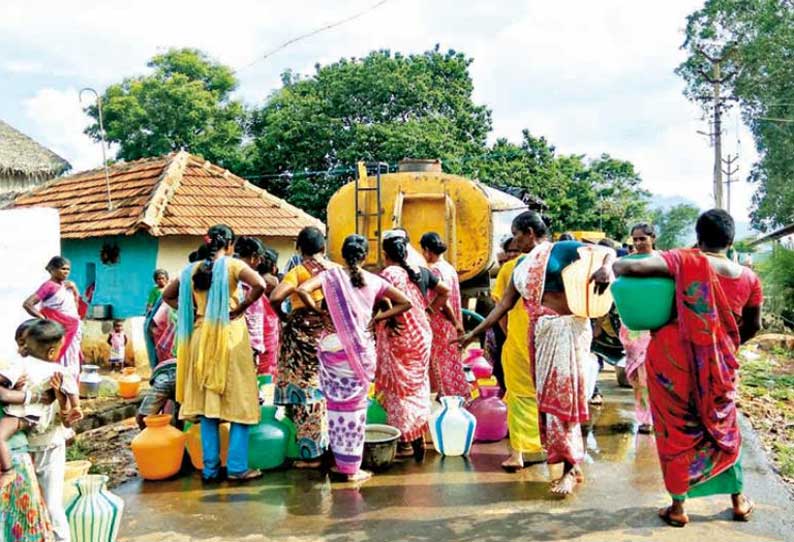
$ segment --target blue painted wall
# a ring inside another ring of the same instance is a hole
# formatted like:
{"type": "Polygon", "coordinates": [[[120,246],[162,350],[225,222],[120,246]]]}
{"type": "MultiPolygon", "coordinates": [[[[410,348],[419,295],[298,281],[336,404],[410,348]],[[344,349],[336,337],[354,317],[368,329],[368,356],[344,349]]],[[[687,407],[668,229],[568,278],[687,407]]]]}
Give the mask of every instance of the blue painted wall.
{"type": "Polygon", "coordinates": [[[74,239],[61,239],[62,254],[71,261],[72,267],[71,278],[83,293],[88,285],[88,276],[89,264],[95,264],[96,288],[93,299],[93,304],[111,304],[113,308],[113,317],[121,319],[144,315],[148,294],[153,286],[152,274],[157,263],[158,239],[145,234],[137,234],[133,236],[113,236],[78,240],[74,239]],[[118,264],[106,265],[101,262],[100,253],[102,246],[108,242],[117,244],[120,249],[118,264]]]}

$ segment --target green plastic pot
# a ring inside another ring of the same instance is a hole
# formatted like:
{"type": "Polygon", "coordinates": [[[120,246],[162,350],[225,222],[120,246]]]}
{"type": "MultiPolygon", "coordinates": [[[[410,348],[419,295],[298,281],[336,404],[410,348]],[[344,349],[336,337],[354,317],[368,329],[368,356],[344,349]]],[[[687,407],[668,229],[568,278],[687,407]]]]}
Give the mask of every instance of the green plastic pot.
{"type": "MultiPolygon", "coordinates": [[[[671,278],[661,277],[642,277],[620,276],[610,285],[615,304],[624,326],[633,331],[643,331],[660,329],[670,321],[673,311],[675,295],[675,283],[671,278]]],[[[644,254],[624,257],[628,259],[643,259],[649,256],[644,254]]]]}
{"type": "Polygon", "coordinates": [[[388,422],[387,413],[383,407],[375,397],[369,399],[366,420],[366,424],[375,424],[386,425],[388,422]]]}
{"type": "Polygon", "coordinates": [[[249,447],[248,456],[249,468],[265,470],[278,468],[283,464],[286,458],[289,434],[288,428],[276,418],[277,407],[266,405],[261,407],[261,418],[260,423],[250,429],[249,436],[249,447]]]}

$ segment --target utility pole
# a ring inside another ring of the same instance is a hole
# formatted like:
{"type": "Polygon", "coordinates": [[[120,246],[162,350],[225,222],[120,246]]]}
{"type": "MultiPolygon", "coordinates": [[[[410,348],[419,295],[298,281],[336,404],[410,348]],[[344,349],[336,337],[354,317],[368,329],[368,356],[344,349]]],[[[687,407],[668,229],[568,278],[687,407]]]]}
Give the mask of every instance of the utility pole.
{"type": "Polygon", "coordinates": [[[715,57],[708,54],[701,48],[700,52],[711,64],[711,74],[700,69],[701,76],[712,85],[712,96],[701,96],[701,100],[714,102],[712,106],[713,111],[712,130],[709,135],[713,138],[714,152],[713,181],[713,190],[716,208],[724,208],[723,201],[722,156],[721,138],[722,134],[722,116],[725,98],[721,95],[722,89],[722,84],[730,80],[733,74],[723,77],[721,65],[730,55],[733,49],[731,48],[721,57],[715,57]]]}
{"type": "Polygon", "coordinates": [[[738,155],[728,155],[727,159],[721,160],[726,167],[722,172],[726,175],[726,179],[725,183],[727,188],[727,212],[731,214],[731,184],[738,182],[738,180],[731,177],[739,171],[739,165],[733,166],[738,159],[738,155]]]}

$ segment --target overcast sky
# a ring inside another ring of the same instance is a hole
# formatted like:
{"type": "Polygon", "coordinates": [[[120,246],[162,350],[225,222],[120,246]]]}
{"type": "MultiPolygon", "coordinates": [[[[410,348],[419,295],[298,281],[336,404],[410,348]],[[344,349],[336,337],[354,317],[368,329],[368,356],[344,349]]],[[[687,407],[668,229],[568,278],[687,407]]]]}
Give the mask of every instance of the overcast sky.
{"type": "MultiPolygon", "coordinates": [[[[583,153],[594,158],[603,152],[634,162],[650,190],[661,195],[687,197],[705,209],[713,203],[711,189],[713,151],[707,138],[696,132],[709,130],[700,110],[682,97],[683,82],[672,72],[682,59],[681,46],[686,15],[702,5],[702,0],[639,1],[635,0],[478,0],[391,0],[360,19],[292,45],[269,58],[254,62],[265,52],[291,38],[367,8],[378,0],[255,1],[109,0],[58,1],[2,0],[0,7],[0,118],[62,155],[78,170],[100,165],[100,148],[81,133],[88,122],[78,103],[78,89],[89,86],[99,91],[129,75],[145,73],[148,58],[171,47],[197,47],[236,69],[240,80],[239,95],[249,104],[260,104],[279,83],[279,74],[286,68],[310,74],[315,63],[329,63],[341,57],[363,56],[373,49],[387,48],[403,52],[421,52],[436,45],[459,50],[473,58],[474,99],[493,110],[493,136],[519,141],[523,127],[550,140],[561,153],[583,153]]],[[[752,139],[732,112],[725,120],[724,152],[739,152],[742,179],[755,159],[752,139]]],[[[733,185],[733,215],[746,221],[753,187],[741,181],[733,185]]]]}

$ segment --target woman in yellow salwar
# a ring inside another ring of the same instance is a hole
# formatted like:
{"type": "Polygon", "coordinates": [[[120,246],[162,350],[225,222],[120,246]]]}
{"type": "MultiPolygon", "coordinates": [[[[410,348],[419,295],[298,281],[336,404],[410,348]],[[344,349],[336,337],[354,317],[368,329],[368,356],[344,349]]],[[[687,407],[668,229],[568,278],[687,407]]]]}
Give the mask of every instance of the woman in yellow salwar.
{"type": "MultiPolygon", "coordinates": [[[[508,423],[511,453],[510,457],[502,463],[502,467],[509,471],[519,470],[524,467],[525,453],[530,461],[542,459],[543,455],[538,419],[538,411],[534,381],[529,360],[528,336],[529,328],[529,315],[521,303],[516,303],[507,314],[506,338],[501,351],[501,360],[507,392],[504,398],[508,408],[508,423]]],[[[512,275],[516,265],[522,259],[518,257],[505,262],[499,272],[491,295],[498,304],[511,286],[512,275]]],[[[533,247],[525,246],[518,247],[514,238],[511,242],[518,254],[529,251],[533,247]]]]}
{"type": "Polygon", "coordinates": [[[163,301],[177,310],[177,368],[176,399],[181,404],[180,419],[200,418],[203,461],[202,479],[206,482],[217,482],[221,480],[220,460],[219,424],[223,421],[231,422],[231,429],[227,465],[228,479],[242,481],[260,477],[262,472],[248,468],[248,442],[249,426],[259,422],[258,394],[255,369],[251,359],[250,344],[245,320],[241,318],[248,307],[263,295],[265,285],[261,276],[240,260],[232,258],[234,234],[228,226],[216,225],[209,228],[205,241],[208,257],[200,262],[189,264],[177,279],[168,284],[163,292],[163,301]],[[240,303],[236,294],[240,281],[250,287],[246,298],[240,303]]]}

